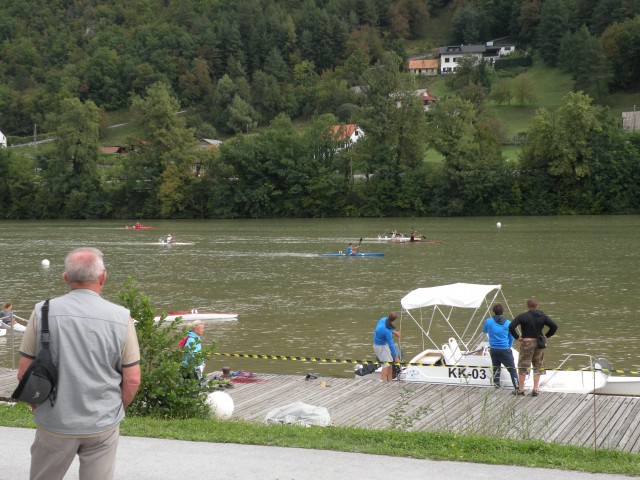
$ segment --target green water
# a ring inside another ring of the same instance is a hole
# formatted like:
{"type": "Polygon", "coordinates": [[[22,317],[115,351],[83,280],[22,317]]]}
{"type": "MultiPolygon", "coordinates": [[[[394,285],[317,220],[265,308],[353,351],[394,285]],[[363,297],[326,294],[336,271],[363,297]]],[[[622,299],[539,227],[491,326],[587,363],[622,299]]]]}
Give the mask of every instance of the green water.
{"type": "MultiPolygon", "coordinates": [[[[501,284],[513,314],[520,313],[528,296],[537,296],[541,307],[560,327],[546,354],[548,366],[554,366],[568,353],[587,353],[608,358],[616,368],[639,369],[640,361],[637,355],[640,302],[636,281],[640,264],[640,216],[548,217],[467,218],[187,221],[147,221],[156,231],[125,231],[123,223],[111,221],[61,222],[0,222],[0,301],[12,301],[16,314],[27,319],[35,302],[67,291],[61,279],[64,255],[77,246],[94,246],[103,250],[109,276],[103,295],[112,300],[129,275],[136,278],[143,293],[150,295],[153,306],[162,311],[188,310],[237,312],[238,321],[208,322],[204,335],[205,342],[218,341],[218,352],[348,359],[372,359],[371,334],[377,318],[393,310],[400,310],[400,299],[412,289],[456,282],[501,284]],[[413,228],[430,238],[444,241],[440,244],[391,244],[363,241],[360,251],[385,253],[383,258],[335,258],[316,255],[344,250],[348,241],[358,242],[361,237],[375,237],[391,228],[406,232],[413,228]],[[152,244],[167,233],[175,233],[179,242],[195,242],[191,245],[169,247],[152,244]],[[41,265],[42,259],[51,261],[48,269],[41,265]]],[[[215,357],[206,364],[209,371],[228,365],[234,370],[281,373],[324,373],[335,376],[352,375],[352,366],[272,360],[215,357]]],[[[403,322],[402,349],[409,359],[423,347],[418,331],[403,322]]],[[[0,366],[12,367],[10,337],[0,338],[0,366]]]]}

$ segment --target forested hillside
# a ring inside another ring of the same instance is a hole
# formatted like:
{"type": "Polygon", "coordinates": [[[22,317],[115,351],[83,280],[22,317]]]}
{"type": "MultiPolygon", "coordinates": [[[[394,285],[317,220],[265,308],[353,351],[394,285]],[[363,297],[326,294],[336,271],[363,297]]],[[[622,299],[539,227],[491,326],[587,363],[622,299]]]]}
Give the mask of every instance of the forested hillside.
{"type": "Polygon", "coordinates": [[[4,218],[78,218],[338,216],[600,213],[638,213],[640,200],[636,190],[640,145],[637,135],[624,133],[605,107],[610,92],[637,90],[640,75],[640,4],[637,0],[224,0],[0,0],[0,128],[13,144],[38,132],[56,137],[52,144],[34,150],[8,149],[0,153],[0,215],[4,218]],[[406,72],[410,55],[433,55],[435,33],[449,32],[448,44],[480,43],[505,37],[517,45],[519,53],[570,73],[576,93],[567,96],[558,110],[538,110],[521,138],[523,153],[517,165],[502,158],[505,126],[486,112],[488,103],[519,107],[535,105],[526,68],[498,71],[470,61],[446,80],[452,92],[425,113],[421,100],[412,93],[422,84],[406,72]],[[127,156],[99,156],[105,112],[126,111],[131,124],[127,156]],[[351,148],[339,151],[332,125],[356,122],[367,135],[351,148]],[[200,138],[225,138],[220,150],[197,148],[200,138]],[[423,161],[434,150],[444,159],[438,166],[423,161]]]}

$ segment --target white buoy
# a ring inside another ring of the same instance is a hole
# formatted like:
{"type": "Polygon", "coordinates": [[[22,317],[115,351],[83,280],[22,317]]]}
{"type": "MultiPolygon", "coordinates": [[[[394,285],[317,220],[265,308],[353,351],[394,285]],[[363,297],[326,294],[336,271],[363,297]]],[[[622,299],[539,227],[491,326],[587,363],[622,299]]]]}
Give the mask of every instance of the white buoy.
{"type": "Polygon", "coordinates": [[[496,228],[501,228],[501,222],[497,222],[496,226],[498,227],[496,228]]]}
{"type": "Polygon", "coordinates": [[[43,259],[41,263],[43,267],[49,267],[50,265],[50,261],[47,259],[43,259]]]}
{"type": "Polygon", "coordinates": [[[206,401],[210,409],[210,416],[214,417],[220,420],[225,420],[232,417],[234,410],[234,403],[232,398],[227,393],[220,391],[208,393],[206,401]]]}

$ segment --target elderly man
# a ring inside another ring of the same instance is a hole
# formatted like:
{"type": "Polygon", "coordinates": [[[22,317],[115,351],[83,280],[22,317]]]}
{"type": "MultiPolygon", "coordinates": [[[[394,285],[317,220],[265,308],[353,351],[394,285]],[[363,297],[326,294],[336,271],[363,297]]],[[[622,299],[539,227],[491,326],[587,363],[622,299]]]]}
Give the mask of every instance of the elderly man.
{"type": "MultiPolygon", "coordinates": [[[[116,450],[119,436],[119,425],[125,415],[125,409],[134,398],[140,383],[140,352],[134,324],[127,309],[100,297],[107,276],[102,253],[94,248],[79,248],[69,253],[65,260],[65,271],[62,276],[70,291],[66,295],[51,299],[49,308],[50,348],[58,370],[57,399],[53,405],[47,401],[33,409],[37,430],[31,450],[30,480],[51,480],[63,478],[76,454],[80,460],[79,479],[112,479],[114,475],[116,450]]],[[[35,357],[39,347],[42,302],[37,304],[31,316],[21,344],[18,376],[19,380],[35,357]]]]}

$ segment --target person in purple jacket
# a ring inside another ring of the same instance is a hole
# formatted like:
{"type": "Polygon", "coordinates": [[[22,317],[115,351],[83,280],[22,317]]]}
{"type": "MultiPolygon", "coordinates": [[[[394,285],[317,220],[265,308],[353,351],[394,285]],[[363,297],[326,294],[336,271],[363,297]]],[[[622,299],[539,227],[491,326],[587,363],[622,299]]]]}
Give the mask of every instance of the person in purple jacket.
{"type": "MultiPolygon", "coordinates": [[[[391,312],[388,317],[383,317],[379,319],[374,332],[373,339],[373,349],[379,362],[401,362],[393,340],[394,328],[394,323],[397,318],[396,312],[391,312]]],[[[393,365],[383,366],[381,373],[381,381],[391,381],[393,378],[393,365]]]]}

